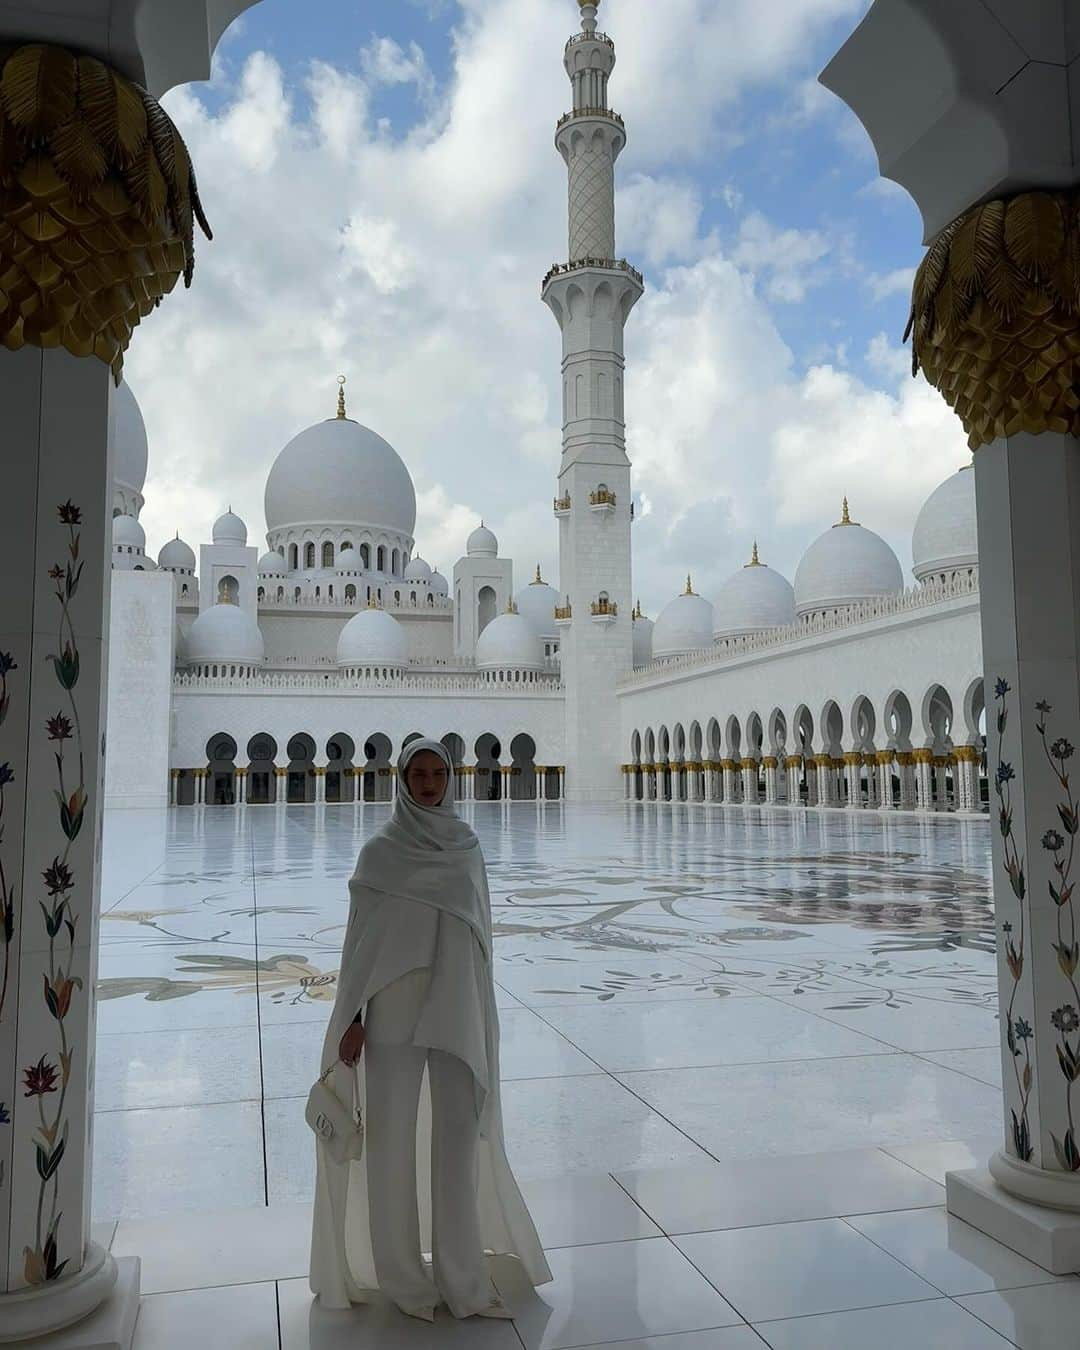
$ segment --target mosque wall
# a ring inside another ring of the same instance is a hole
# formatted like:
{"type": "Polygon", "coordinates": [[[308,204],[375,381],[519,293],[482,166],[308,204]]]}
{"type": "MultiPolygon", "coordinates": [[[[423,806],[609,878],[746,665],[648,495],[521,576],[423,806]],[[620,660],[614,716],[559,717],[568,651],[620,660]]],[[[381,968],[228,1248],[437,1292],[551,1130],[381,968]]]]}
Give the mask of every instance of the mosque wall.
{"type": "Polygon", "coordinates": [[[854,730],[856,707],[874,710],[870,739],[877,750],[898,744],[887,718],[898,692],[904,695],[912,713],[908,744],[913,748],[934,743],[930,695],[943,688],[952,707],[951,738],[957,746],[977,739],[981,694],[972,697],[983,676],[978,593],[807,637],[798,642],[734,656],[714,666],[673,668],[669,675],[658,670],[654,680],[639,674],[617,691],[621,717],[623,762],[632,762],[632,737],[681,725],[688,738],[693,722],[701,728],[704,752],[732,753],[730,719],[737,719],[741,752],[748,753],[747,725],[755,712],[761,720],[764,753],[776,753],[774,712],[782,712],[787,753],[797,753],[796,714],[805,706],[813,725],[813,749],[834,749],[822,743],[823,711],[834,701],[840,718],[840,749],[866,748],[854,730]],[[719,724],[720,745],[709,747],[709,721],[719,724]]]}
{"type": "Polygon", "coordinates": [[[208,741],[218,733],[228,733],[238,745],[237,766],[248,764],[247,745],[256,734],[268,733],[278,745],[277,764],[286,765],[288,739],[300,732],[310,735],[316,746],[315,764],[327,763],[326,744],[336,733],[347,733],[359,750],[370,736],[380,733],[389,739],[395,759],[405,737],[414,732],[438,739],[453,731],[466,743],[465,762],[473,763],[477,739],[489,732],[501,742],[504,762],[509,763],[510,744],[519,733],[527,733],[536,744],[535,761],[540,764],[564,764],[564,703],[562,691],[504,694],[448,688],[446,692],[389,688],[354,694],[306,689],[260,690],[238,682],[234,689],[211,692],[174,689],[174,735],[171,763],[176,769],[205,765],[208,741]]]}
{"type": "Polygon", "coordinates": [[[174,663],[174,586],[172,574],[113,570],[111,583],[108,692],[106,731],[105,798],[106,807],[160,807],[168,804],[170,719],[174,663]]]}

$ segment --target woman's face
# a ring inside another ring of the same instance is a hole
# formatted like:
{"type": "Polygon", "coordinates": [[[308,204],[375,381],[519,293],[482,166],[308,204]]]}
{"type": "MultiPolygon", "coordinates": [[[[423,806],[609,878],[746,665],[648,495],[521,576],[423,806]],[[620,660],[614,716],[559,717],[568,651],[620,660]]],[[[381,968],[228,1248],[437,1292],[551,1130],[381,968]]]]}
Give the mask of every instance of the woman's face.
{"type": "Polygon", "coordinates": [[[409,761],[406,768],[406,784],[411,795],[420,805],[435,806],[441,803],[446,791],[448,779],[448,771],[444,760],[435,751],[423,750],[416,753],[409,761]]]}

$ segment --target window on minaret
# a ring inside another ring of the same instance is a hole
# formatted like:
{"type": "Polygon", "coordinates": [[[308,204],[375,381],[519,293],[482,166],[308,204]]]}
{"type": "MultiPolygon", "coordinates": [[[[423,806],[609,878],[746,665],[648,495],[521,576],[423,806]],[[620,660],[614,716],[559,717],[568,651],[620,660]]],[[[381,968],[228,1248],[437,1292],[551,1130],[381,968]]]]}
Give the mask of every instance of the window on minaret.
{"type": "Polygon", "coordinates": [[[295,571],[298,566],[298,548],[296,543],[289,545],[289,569],[295,571]]]}
{"type": "Polygon", "coordinates": [[[322,546],[322,566],[326,569],[334,566],[334,544],[330,541],[325,541],[322,546]]]}
{"type": "MultiPolygon", "coordinates": [[[[370,565],[370,551],[368,543],[362,543],[359,550],[361,557],[364,570],[369,569],[370,565]]],[[[369,594],[370,596],[370,587],[369,594]]]]}
{"type": "Polygon", "coordinates": [[[217,599],[219,603],[238,604],[239,586],[236,578],[227,574],[219,579],[217,590],[217,599]]]}
{"type": "Polygon", "coordinates": [[[385,546],[378,546],[377,553],[377,558],[376,569],[380,572],[384,572],[386,567],[386,550],[385,546]]]}
{"type": "Polygon", "coordinates": [[[399,575],[399,550],[395,548],[392,553],[392,572],[394,576],[399,575]]]}
{"type": "Polygon", "coordinates": [[[313,569],[315,566],[315,546],[313,542],[307,542],[304,547],[304,563],[305,569],[313,569]]]}

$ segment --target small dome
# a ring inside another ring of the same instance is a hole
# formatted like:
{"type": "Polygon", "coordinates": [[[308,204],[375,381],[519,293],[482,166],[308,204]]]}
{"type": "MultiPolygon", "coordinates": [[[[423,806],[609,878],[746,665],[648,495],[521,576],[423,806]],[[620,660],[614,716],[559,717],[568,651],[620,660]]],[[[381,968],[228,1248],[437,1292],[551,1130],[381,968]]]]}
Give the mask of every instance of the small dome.
{"type": "Polygon", "coordinates": [[[476,662],[480,669],[508,668],[541,670],[543,664],[539,637],[531,624],[519,613],[509,611],[498,615],[485,626],[476,642],[476,662]]]}
{"type": "Polygon", "coordinates": [[[414,556],[404,569],[403,578],[408,581],[429,581],[432,574],[432,570],[428,563],[420,556],[414,556]]]}
{"type": "Polygon", "coordinates": [[[969,464],[951,475],[932,492],[921,509],[915,523],[912,540],[913,570],[915,577],[921,581],[928,577],[975,567],[978,563],[975,497],[975,476],[969,464]]]}
{"type": "Polygon", "coordinates": [[[898,559],[887,543],[877,534],[850,520],[845,499],[842,520],[818,537],[805,552],[797,567],[794,585],[796,608],[799,615],[853,604],[901,591],[903,587],[903,575],[898,559]]]}
{"type": "Polygon", "coordinates": [[[559,592],[540,577],[540,570],[538,565],[536,576],[533,581],[518,590],[514,597],[514,603],[520,615],[526,619],[540,637],[554,637],[558,631],[554,618],[554,610],[559,601],[559,592]]]}
{"type": "Polygon", "coordinates": [[[632,615],[633,622],[632,633],[632,661],[635,668],[648,664],[653,658],[653,637],[654,625],[653,621],[640,612],[640,602],[632,615]]]}
{"type": "Polygon", "coordinates": [[[212,543],[217,544],[225,544],[245,546],[247,541],[247,528],[243,520],[234,514],[231,508],[216,520],[212,529],[212,543]]]}
{"type": "Polygon", "coordinates": [[[208,662],[233,662],[246,665],[262,665],[265,655],[263,637],[256,622],[235,604],[219,602],[204,610],[193,622],[186,638],[186,656],[189,664],[204,664],[208,662]]]}
{"type": "Polygon", "coordinates": [[[259,575],[272,575],[285,574],[285,561],[278,552],[271,550],[266,552],[260,557],[257,568],[259,575]]]}
{"type": "Polygon", "coordinates": [[[402,667],[408,663],[408,639],[402,624],[385,610],[370,607],[355,614],[342,628],[337,645],[337,662],[340,667],[372,665],[402,667]]]}
{"type": "Polygon", "coordinates": [[[363,570],[363,564],[361,556],[351,545],[338,550],[336,565],[337,571],[359,572],[363,570]]]}
{"type": "Polygon", "coordinates": [[[468,557],[498,557],[498,542],[495,534],[482,523],[471,532],[468,538],[466,547],[468,557]]]}
{"type": "Polygon", "coordinates": [[[113,389],[109,410],[109,436],[113,446],[113,478],[115,484],[141,495],[146,478],[148,459],[148,443],[144,422],[137,402],[126,381],[113,389]]]}
{"type": "Polygon", "coordinates": [[[654,624],[652,634],[652,653],[655,658],[675,656],[713,646],[713,607],[709,601],[691,590],[689,576],[686,590],[665,605],[654,624]]]}
{"type": "Polygon", "coordinates": [[[444,576],[437,569],[432,572],[431,577],[429,582],[430,588],[434,594],[444,596],[449,596],[449,583],[446,577],[444,576]]]}
{"type": "Polygon", "coordinates": [[[373,430],[341,414],[304,429],[279,452],[267,478],[264,503],[267,528],[272,531],[292,526],[342,524],[386,529],[410,537],[415,526],[416,506],[414,486],[408,470],[395,449],[373,430]]]}
{"type": "Polygon", "coordinates": [[[189,571],[194,572],[196,564],[195,554],[191,547],[177,535],[174,539],[167,541],[158,552],[158,566],[163,569],[189,571]]]}
{"type": "Polygon", "coordinates": [[[794,589],[784,576],[759,561],[755,541],[751,562],[738,569],[722,586],[714,603],[714,638],[729,638],[784,626],[793,622],[796,618],[794,589]]]}
{"type": "Polygon", "coordinates": [[[134,517],[122,514],[113,518],[113,543],[114,547],[134,548],[141,552],[145,549],[145,533],[142,526],[134,517]]]}

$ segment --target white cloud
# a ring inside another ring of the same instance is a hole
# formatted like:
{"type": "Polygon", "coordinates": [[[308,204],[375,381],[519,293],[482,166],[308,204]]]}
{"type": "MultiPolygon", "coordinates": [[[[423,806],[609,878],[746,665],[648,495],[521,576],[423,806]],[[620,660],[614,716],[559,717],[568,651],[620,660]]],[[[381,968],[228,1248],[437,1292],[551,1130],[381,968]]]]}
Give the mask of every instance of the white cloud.
{"type": "MultiPolygon", "coordinates": [[[[195,287],[169,299],[138,331],[126,367],[149,424],[152,460],[144,520],[153,547],[179,529],[194,545],[207,538],[213,517],[231,502],[260,544],[262,487],[276,452],[293,434],[334,409],[336,374],[346,373],[349,412],[395,444],[417,482],[417,549],[449,574],[469,530],[483,514],[526,582],[536,562],[556,581],[556,533],[551,511],[560,451],[559,332],[538,298],[540,277],[566,250],[566,170],[551,143],[551,128],[570,97],[560,53],[573,16],[548,0],[518,0],[513,21],[478,0],[464,0],[448,85],[404,136],[373,125],[369,108],[379,82],[398,75],[421,86],[427,66],[420,52],[375,40],[358,70],[313,67],[311,115],[300,112],[271,57],[259,53],[242,66],[215,116],[184,89],[167,99],[192,151],[216,241],[200,247],[195,287]]],[[[843,244],[816,231],[782,230],[760,212],[748,211],[730,256],[701,231],[699,194],[686,160],[704,147],[725,106],[753,84],[784,80],[822,24],[859,7],[855,0],[777,0],[777,4],[622,1],[606,16],[620,47],[611,100],[627,116],[630,144],[619,167],[619,248],[649,269],[649,285],[627,331],[629,447],[635,468],[635,587],[649,610],[679,590],[687,569],[706,593],[743,561],[755,533],[770,561],[790,573],[805,544],[835,518],[840,493],[848,490],[863,519],[902,548],[921,499],[962,457],[963,435],[938,396],[890,368],[887,343],[867,357],[881,390],[825,361],[802,373],[774,323],[768,303],[804,295],[843,244]]],[[[829,352],[842,348],[844,333],[828,333],[829,352]]]]}
{"type": "Polygon", "coordinates": [[[879,301],[897,294],[910,295],[916,269],[912,267],[903,267],[890,270],[884,273],[869,273],[865,280],[873,298],[879,301]]]}

